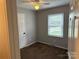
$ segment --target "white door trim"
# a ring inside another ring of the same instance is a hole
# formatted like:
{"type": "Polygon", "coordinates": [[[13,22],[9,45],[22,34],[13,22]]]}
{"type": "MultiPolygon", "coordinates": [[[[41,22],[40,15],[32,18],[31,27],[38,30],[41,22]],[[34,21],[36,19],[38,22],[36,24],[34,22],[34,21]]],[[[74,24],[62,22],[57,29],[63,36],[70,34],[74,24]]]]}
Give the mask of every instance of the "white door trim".
{"type": "Polygon", "coordinates": [[[8,21],[9,31],[9,39],[10,43],[11,55],[11,59],[20,59],[20,55],[19,42],[19,36],[18,38],[19,34],[18,36],[18,30],[17,17],[17,11],[16,0],[6,0],[7,14],[8,21]]]}

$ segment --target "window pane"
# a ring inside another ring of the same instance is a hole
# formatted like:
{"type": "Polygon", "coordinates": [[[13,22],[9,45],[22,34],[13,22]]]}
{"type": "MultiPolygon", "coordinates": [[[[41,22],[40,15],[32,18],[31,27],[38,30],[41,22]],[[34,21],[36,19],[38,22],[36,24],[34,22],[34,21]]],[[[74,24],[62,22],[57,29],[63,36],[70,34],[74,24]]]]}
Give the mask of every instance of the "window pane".
{"type": "Polygon", "coordinates": [[[59,14],[48,15],[48,35],[50,36],[63,37],[63,26],[64,14],[63,13],[59,13],[59,14]]]}

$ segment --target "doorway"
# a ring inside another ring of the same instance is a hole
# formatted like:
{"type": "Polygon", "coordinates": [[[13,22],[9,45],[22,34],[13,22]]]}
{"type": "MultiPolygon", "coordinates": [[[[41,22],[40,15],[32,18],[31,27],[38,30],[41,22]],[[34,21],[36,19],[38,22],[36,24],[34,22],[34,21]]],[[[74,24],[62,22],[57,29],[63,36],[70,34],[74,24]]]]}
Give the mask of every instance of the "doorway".
{"type": "MultiPolygon", "coordinates": [[[[52,59],[52,58],[56,59],[60,58],[58,59],[68,59],[68,28],[69,12],[69,1],[67,4],[63,4],[59,6],[59,5],[53,7],[53,5],[51,8],[47,8],[38,10],[36,10],[31,6],[30,6],[27,4],[25,4],[21,2],[21,3],[22,4],[18,5],[20,2],[18,3],[17,1],[17,10],[18,22],[19,38],[19,47],[21,54],[21,59],[46,59],[46,58],[48,59],[52,59]]],[[[58,0],[59,4],[61,3],[58,0]]],[[[56,1],[53,3],[57,3],[56,1]]]]}

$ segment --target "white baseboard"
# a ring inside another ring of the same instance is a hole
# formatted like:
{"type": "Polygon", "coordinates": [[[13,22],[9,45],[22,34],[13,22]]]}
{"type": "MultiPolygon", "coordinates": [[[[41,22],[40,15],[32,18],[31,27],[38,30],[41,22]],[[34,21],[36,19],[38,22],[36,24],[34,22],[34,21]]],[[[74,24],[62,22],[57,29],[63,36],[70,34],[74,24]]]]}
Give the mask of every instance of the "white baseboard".
{"type": "Polygon", "coordinates": [[[26,45],[26,47],[27,47],[37,42],[35,41],[33,42],[32,42],[26,45]]]}
{"type": "MultiPolygon", "coordinates": [[[[27,47],[37,42],[35,40],[34,42],[32,42],[23,47],[23,48],[26,47],[27,47]]],[[[66,49],[67,51],[67,48],[59,46],[53,45],[50,46],[54,46],[59,48],[66,49]]],[[[38,41],[38,42],[43,43],[49,45],[50,45],[49,43],[40,41],[38,41]]],[[[21,47],[20,49],[22,49],[21,47]]]]}
{"type": "Polygon", "coordinates": [[[53,45],[56,47],[68,50],[67,48],[59,46],[53,45]]]}
{"type": "MultiPolygon", "coordinates": [[[[53,45],[50,46],[53,46],[64,49],[69,50],[67,48],[59,46],[53,45]]],[[[51,45],[49,43],[40,41],[37,42],[43,43],[49,45],[51,45]]]]}
{"type": "Polygon", "coordinates": [[[35,41],[33,42],[32,42],[28,44],[25,44],[27,45],[22,48],[19,49],[22,49],[31,45],[37,42],[35,41]]]}
{"type": "Polygon", "coordinates": [[[46,44],[49,45],[47,42],[37,41],[40,43],[46,44]]]}

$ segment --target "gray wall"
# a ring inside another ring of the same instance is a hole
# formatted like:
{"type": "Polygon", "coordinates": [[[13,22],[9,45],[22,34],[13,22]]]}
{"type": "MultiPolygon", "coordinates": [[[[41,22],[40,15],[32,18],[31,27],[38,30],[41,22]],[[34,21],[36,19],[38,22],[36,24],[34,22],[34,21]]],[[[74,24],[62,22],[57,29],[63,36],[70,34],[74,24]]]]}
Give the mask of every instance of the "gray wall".
{"type": "Polygon", "coordinates": [[[36,17],[37,29],[37,41],[40,42],[45,43],[51,45],[58,46],[56,47],[66,48],[67,50],[68,46],[68,27],[69,13],[69,5],[64,5],[66,6],[57,7],[44,10],[37,11],[36,13],[36,17]],[[64,37],[63,38],[51,37],[48,36],[48,26],[47,28],[48,24],[48,15],[56,13],[60,13],[63,12],[65,14],[64,19],[64,37]]]}
{"type": "Polygon", "coordinates": [[[18,16],[18,23],[19,37],[19,44],[20,48],[23,48],[32,44],[36,42],[36,25],[35,16],[35,12],[34,11],[23,8],[18,8],[17,10],[18,14],[17,12],[18,16]],[[24,33],[25,33],[25,34],[24,35],[24,33]]]}

